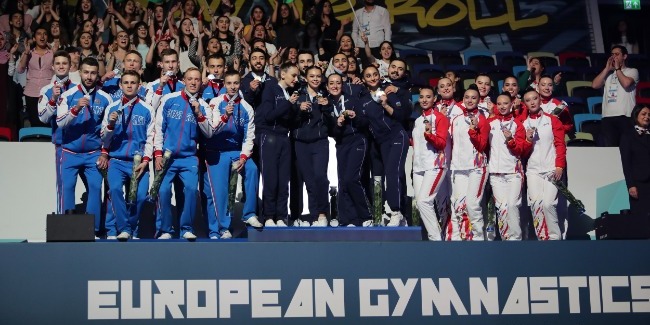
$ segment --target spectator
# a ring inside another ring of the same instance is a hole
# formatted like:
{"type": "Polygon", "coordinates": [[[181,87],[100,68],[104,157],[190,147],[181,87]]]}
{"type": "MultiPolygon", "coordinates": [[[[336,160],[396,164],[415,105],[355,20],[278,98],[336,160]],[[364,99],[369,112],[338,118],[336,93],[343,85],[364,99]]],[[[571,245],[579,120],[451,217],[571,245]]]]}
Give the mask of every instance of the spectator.
{"type": "MultiPolygon", "coordinates": [[[[252,43],[255,39],[262,39],[265,43],[265,48],[267,52],[267,54],[271,56],[275,54],[277,50],[276,46],[271,43],[270,42],[270,37],[267,30],[266,29],[263,24],[256,24],[253,28],[253,38],[251,39],[252,43]]],[[[250,44],[253,45],[253,43],[250,44]]]]}
{"type": "Polygon", "coordinates": [[[50,30],[53,22],[56,21],[58,22],[60,19],[59,11],[58,7],[54,7],[51,0],[46,0],[42,2],[40,13],[37,17],[37,19],[33,20],[31,24],[31,31],[35,32],[38,27],[42,27],[46,29],[46,30],[50,30]]]}
{"type": "Polygon", "coordinates": [[[9,120],[7,114],[8,112],[7,107],[8,99],[7,95],[11,92],[5,91],[9,88],[9,76],[13,76],[13,69],[15,69],[14,53],[19,49],[17,44],[10,46],[7,33],[0,32],[0,89],[6,90],[4,91],[0,91],[0,127],[5,127],[10,126],[8,122],[9,120]]]}
{"type": "Polygon", "coordinates": [[[99,72],[102,76],[105,72],[105,68],[104,61],[105,57],[104,53],[99,51],[96,46],[93,40],[92,34],[88,32],[82,32],[78,39],[76,43],[77,43],[80,49],[80,60],[89,57],[95,58],[99,64],[99,72]]]}
{"type": "Polygon", "coordinates": [[[175,43],[174,47],[179,56],[180,71],[183,72],[191,67],[197,67],[189,59],[189,49],[192,45],[193,42],[198,42],[198,32],[194,28],[191,18],[184,18],[181,22],[180,28],[178,33],[174,35],[174,39],[175,43]]]}
{"type": "Polygon", "coordinates": [[[365,53],[368,59],[368,63],[373,64],[377,66],[382,77],[387,77],[388,73],[388,69],[391,61],[396,58],[396,55],[392,43],[388,41],[383,41],[380,46],[380,57],[375,57],[372,53],[367,41],[367,36],[362,33],[361,37],[365,44],[365,53]]]}
{"type": "MultiPolygon", "coordinates": [[[[529,88],[532,88],[539,92],[538,84],[539,86],[540,79],[545,73],[545,65],[538,57],[533,57],[528,60],[528,69],[521,74],[518,78],[519,90],[524,91],[529,88]]],[[[561,71],[552,77],[553,84],[556,86],[560,84],[561,78],[561,71]]],[[[554,95],[557,96],[556,91],[554,91],[554,95]]]]}
{"type": "Polygon", "coordinates": [[[75,12],[75,17],[78,28],[83,26],[81,25],[87,20],[92,21],[93,25],[97,24],[98,29],[103,31],[104,27],[103,25],[104,21],[98,18],[94,6],[91,0],[78,0],[75,12]]]}
{"type": "Polygon", "coordinates": [[[359,48],[356,47],[354,41],[352,37],[348,35],[344,35],[340,38],[339,43],[339,47],[337,51],[345,54],[350,57],[354,57],[356,58],[359,54],[359,48]]]}
{"type": "Polygon", "coordinates": [[[7,1],[7,7],[5,12],[9,14],[0,15],[0,31],[13,31],[13,27],[21,29],[25,32],[29,32],[33,16],[24,12],[23,0],[19,0],[15,2],[7,1]],[[20,14],[20,21],[12,22],[17,18],[16,14],[20,14]]]}
{"type": "Polygon", "coordinates": [[[244,27],[244,38],[246,42],[250,42],[252,39],[253,26],[260,24],[265,24],[265,27],[269,33],[270,37],[273,39],[275,38],[275,34],[271,26],[270,22],[270,18],[266,18],[264,10],[261,6],[257,5],[252,8],[251,14],[249,20],[249,24],[244,27]]]}
{"type": "Polygon", "coordinates": [[[224,55],[227,56],[231,55],[234,51],[235,45],[235,38],[234,34],[229,31],[230,21],[227,16],[221,16],[217,18],[216,26],[216,30],[213,31],[213,35],[221,42],[221,48],[224,55]]]}
{"type": "Polygon", "coordinates": [[[106,55],[106,70],[110,71],[117,70],[122,70],[125,57],[127,53],[131,47],[131,42],[128,34],[124,31],[117,32],[116,38],[113,44],[109,47],[109,51],[106,55]]]}
{"type": "MultiPolygon", "coordinates": [[[[318,22],[312,21],[307,23],[303,36],[300,41],[299,49],[309,51],[315,55],[321,56],[325,55],[325,51],[322,46],[322,33],[318,22]]],[[[321,61],[318,59],[314,61],[321,61]]]]}
{"type": "Polygon", "coordinates": [[[603,97],[602,109],[601,136],[604,146],[619,146],[621,136],[624,132],[628,125],[628,118],[632,109],[636,103],[635,95],[636,85],[639,80],[639,75],[637,69],[625,66],[628,53],[626,47],[619,45],[612,47],[610,59],[608,59],[605,67],[601,72],[592,82],[592,87],[597,89],[605,87],[603,97]]]}
{"type": "Polygon", "coordinates": [[[303,3],[302,12],[302,16],[306,24],[307,23],[308,23],[314,20],[314,19],[318,19],[318,15],[319,7],[321,7],[321,4],[320,4],[322,0],[303,0],[302,3],[303,3]]]}
{"type": "Polygon", "coordinates": [[[297,64],[298,53],[298,49],[295,47],[290,47],[285,50],[284,54],[281,59],[282,63],[289,62],[293,64],[297,64]]]}
{"type": "Polygon", "coordinates": [[[234,15],[235,7],[231,0],[222,0],[217,9],[215,15],[219,16],[220,15],[225,16],[229,18],[230,22],[229,30],[233,33],[240,28],[241,25],[243,29],[243,24],[242,19],[234,15]]]}
{"type": "Polygon", "coordinates": [[[638,104],[633,109],[631,115],[634,128],[629,125],[627,125],[622,138],[620,150],[624,175],[629,194],[630,208],[633,214],[647,216],[650,211],[650,169],[647,168],[650,163],[650,124],[650,107],[646,104],[638,104]]]}
{"type": "Polygon", "coordinates": [[[170,30],[169,26],[171,26],[173,21],[172,13],[171,10],[167,16],[166,16],[162,5],[159,4],[154,6],[153,13],[150,15],[153,17],[152,21],[154,22],[149,24],[149,34],[155,36],[156,42],[162,38],[171,38],[170,30]]]}
{"type": "Polygon", "coordinates": [[[109,5],[107,11],[110,16],[111,28],[111,34],[114,35],[121,31],[125,31],[130,32],[137,22],[141,20],[139,10],[136,4],[133,0],[127,0],[116,10],[114,9],[112,1],[109,5]]]}
{"type": "Polygon", "coordinates": [[[155,80],[161,76],[161,65],[159,64],[161,61],[161,55],[165,50],[170,49],[169,38],[163,38],[154,43],[153,41],[145,60],[145,76],[144,80],[147,82],[151,82],[155,80]]]}
{"type": "Polygon", "coordinates": [[[276,7],[271,18],[271,23],[273,24],[276,35],[275,43],[279,48],[294,47],[299,47],[298,40],[298,35],[297,31],[301,30],[300,17],[297,8],[293,2],[289,4],[276,2],[276,7]]]}
{"type": "Polygon", "coordinates": [[[152,42],[147,25],[147,23],[143,22],[136,23],[131,35],[133,45],[134,45],[136,50],[140,53],[143,58],[146,57],[152,42]]]}
{"type": "Polygon", "coordinates": [[[618,22],[616,31],[611,35],[612,47],[617,44],[626,48],[628,53],[633,54],[639,54],[639,45],[637,41],[637,38],[634,32],[629,32],[627,23],[624,19],[618,22]]]}
{"type": "Polygon", "coordinates": [[[54,52],[55,51],[60,49],[64,49],[70,45],[68,38],[67,32],[63,29],[58,19],[51,22],[49,30],[49,35],[48,39],[50,40],[50,46],[54,52]]]}
{"type": "Polygon", "coordinates": [[[70,68],[68,76],[71,81],[76,84],[81,84],[81,79],[79,71],[80,60],[80,52],[79,48],[75,47],[67,47],[66,50],[70,56],[70,68]]]}
{"type": "Polygon", "coordinates": [[[16,69],[20,73],[27,71],[27,79],[24,92],[28,117],[31,126],[46,126],[38,119],[38,101],[41,89],[51,81],[53,74],[52,66],[53,60],[53,54],[48,45],[48,31],[44,28],[40,28],[36,30],[33,40],[36,46],[33,49],[30,41],[26,41],[26,50],[22,55],[16,69]]]}
{"type": "Polygon", "coordinates": [[[351,21],[349,17],[340,22],[335,16],[332,9],[332,4],[329,0],[321,1],[321,5],[319,6],[321,27],[322,35],[323,35],[322,46],[326,53],[333,55],[337,50],[337,45],[343,35],[344,29],[351,21]]]}
{"type": "MultiPolygon", "coordinates": [[[[390,16],[386,8],[375,5],[375,0],[364,0],[364,7],[355,11],[357,19],[353,22],[352,31],[352,37],[355,43],[359,46],[365,46],[365,44],[360,37],[360,33],[364,33],[368,38],[368,42],[371,50],[375,57],[381,57],[379,51],[381,42],[386,41],[391,41],[392,31],[391,32],[390,16]]],[[[362,62],[366,62],[365,53],[362,53],[362,62]]]]}

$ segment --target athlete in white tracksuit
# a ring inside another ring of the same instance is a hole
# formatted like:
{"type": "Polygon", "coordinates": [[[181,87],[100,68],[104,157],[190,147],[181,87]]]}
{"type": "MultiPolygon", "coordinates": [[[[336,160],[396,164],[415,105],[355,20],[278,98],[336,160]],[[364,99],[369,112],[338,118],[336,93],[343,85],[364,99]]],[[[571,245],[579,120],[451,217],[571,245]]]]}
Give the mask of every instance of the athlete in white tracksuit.
{"type": "Polygon", "coordinates": [[[478,109],[479,93],[475,86],[471,86],[464,94],[464,114],[456,117],[451,121],[451,134],[453,142],[451,164],[452,193],[451,197],[452,207],[452,216],[448,224],[446,236],[448,240],[484,240],[483,217],[481,204],[487,176],[487,157],[485,152],[488,144],[489,126],[485,117],[478,109]]]}
{"type": "Polygon", "coordinates": [[[558,191],[552,181],[561,179],[563,171],[566,167],[566,150],[563,126],[558,118],[543,112],[540,107],[541,100],[539,95],[536,91],[532,90],[525,93],[524,101],[529,110],[527,118],[522,119],[526,132],[527,141],[531,142],[533,146],[528,162],[526,175],[527,179],[528,202],[532,212],[536,235],[539,240],[561,240],[561,235],[556,208],[558,191]]]}
{"type": "Polygon", "coordinates": [[[512,110],[513,104],[510,94],[504,93],[497,97],[497,104],[498,114],[489,120],[490,132],[489,138],[490,146],[489,168],[491,185],[496,209],[496,219],[500,235],[502,240],[521,240],[521,233],[519,213],[524,174],[521,157],[528,154],[532,146],[525,138],[525,130],[521,121],[514,118],[512,110]]]}
{"type": "MultiPolygon", "coordinates": [[[[434,208],[434,199],[439,207],[446,203],[446,197],[438,198],[438,192],[445,178],[451,153],[449,122],[447,117],[433,108],[434,100],[434,91],[430,88],[421,88],[419,102],[423,110],[422,115],[416,119],[412,132],[413,148],[413,186],[418,209],[423,223],[427,231],[429,240],[442,241],[441,231],[437,214],[434,208]]],[[[448,215],[441,216],[440,220],[446,220],[448,215]]]]}

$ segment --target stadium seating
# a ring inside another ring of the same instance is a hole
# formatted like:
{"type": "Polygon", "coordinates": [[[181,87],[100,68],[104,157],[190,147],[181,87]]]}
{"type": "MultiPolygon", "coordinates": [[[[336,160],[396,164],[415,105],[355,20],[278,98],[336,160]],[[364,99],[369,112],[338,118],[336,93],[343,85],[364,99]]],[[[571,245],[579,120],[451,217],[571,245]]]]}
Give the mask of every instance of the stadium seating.
{"type": "Polygon", "coordinates": [[[591,63],[591,67],[597,68],[601,70],[605,67],[607,60],[610,56],[609,53],[591,53],[589,56],[591,63]]]}
{"type": "Polygon", "coordinates": [[[441,52],[435,51],[437,52],[432,53],[433,59],[433,63],[437,64],[446,68],[451,65],[463,65],[463,60],[458,52],[453,52],[449,51],[445,52],[441,52]]]}
{"type": "Polygon", "coordinates": [[[527,64],[526,60],[523,54],[519,52],[512,52],[503,51],[495,53],[496,61],[497,65],[501,65],[510,68],[521,65],[526,66],[527,64]]]}
{"type": "Polygon", "coordinates": [[[461,80],[468,79],[475,79],[478,73],[477,70],[473,69],[471,66],[463,65],[449,65],[446,69],[452,70],[457,73],[456,74],[461,80]]]}
{"type": "Polygon", "coordinates": [[[486,67],[482,69],[479,69],[479,72],[486,73],[489,77],[490,75],[491,80],[495,82],[504,79],[512,74],[511,68],[509,68],[505,66],[494,66],[492,67],[486,67]]]}
{"type": "Polygon", "coordinates": [[[640,98],[650,98],[650,81],[640,81],[636,86],[636,95],[637,99],[640,98]]]}
{"type": "Polygon", "coordinates": [[[566,82],[566,86],[567,94],[570,96],[574,96],[573,92],[576,87],[587,87],[591,88],[591,82],[583,81],[568,81],[566,82]]]}
{"type": "Polygon", "coordinates": [[[419,84],[427,84],[430,79],[437,78],[444,76],[444,69],[442,66],[431,64],[415,64],[412,68],[412,76],[418,80],[413,80],[419,84]]]}
{"type": "Polygon", "coordinates": [[[583,67],[590,67],[591,65],[590,59],[587,57],[586,53],[582,52],[563,52],[558,54],[558,58],[559,60],[560,66],[566,66],[574,68],[583,67]]]}
{"type": "Polygon", "coordinates": [[[47,127],[29,127],[20,129],[19,134],[19,142],[47,142],[51,141],[52,133],[52,129],[47,127]]]}
{"type": "Polygon", "coordinates": [[[413,71],[414,66],[418,64],[431,64],[431,56],[426,50],[412,49],[410,50],[400,50],[397,52],[400,58],[404,60],[407,63],[409,70],[413,71]]]}
{"type": "Polygon", "coordinates": [[[548,52],[529,52],[527,55],[527,60],[531,60],[530,59],[535,57],[539,59],[545,66],[547,68],[560,65],[559,64],[558,59],[555,55],[554,53],[548,52]]]}
{"type": "Polygon", "coordinates": [[[513,66],[512,70],[513,74],[515,77],[519,77],[519,75],[523,72],[527,70],[527,66],[526,65],[522,65],[520,66],[513,66]]]}
{"type": "Polygon", "coordinates": [[[488,67],[495,66],[495,61],[493,55],[490,51],[466,50],[468,51],[463,52],[464,61],[465,65],[472,66],[473,68],[478,70],[484,67],[488,67]]]}
{"type": "MultiPolygon", "coordinates": [[[[589,109],[589,113],[593,114],[597,112],[595,112],[595,107],[597,104],[601,104],[601,111],[602,109],[602,96],[595,96],[587,98],[587,105],[589,109]]],[[[603,113],[599,111],[598,114],[603,113]]]]}
{"type": "MultiPolygon", "coordinates": [[[[586,120],[581,123],[581,129],[582,133],[587,133],[592,135],[594,141],[598,143],[600,134],[601,124],[601,120],[586,120]]],[[[601,114],[596,114],[599,115],[601,114]]]]}
{"type": "Polygon", "coordinates": [[[599,121],[602,119],[602,115],[598,114],[591,114],[588,113],[584,114],[576,114],[574,117],[575,128],[576,132],[581,132],[583,122],[591,120],[595,120],[599,121]]]}
{"type": "Polygon", "coordinates": [[[12,141],[12,134],[11,129],[3,127],[0,127],[0,142],[11,141],[12,141]]]}

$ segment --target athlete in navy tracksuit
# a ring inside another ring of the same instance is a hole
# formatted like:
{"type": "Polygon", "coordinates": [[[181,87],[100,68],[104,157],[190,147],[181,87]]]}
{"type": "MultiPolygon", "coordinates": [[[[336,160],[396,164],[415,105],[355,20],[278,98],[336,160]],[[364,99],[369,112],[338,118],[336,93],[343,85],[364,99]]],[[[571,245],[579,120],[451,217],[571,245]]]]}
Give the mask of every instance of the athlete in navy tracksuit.
{"type": "Polygon", "coordinates": [[[244,100],[250,104],[255,109],[261,105],[262,101],[262,95],[264,88],[272,84],[277,84],[277,79],[264,72],[267,60],[267,54],[261,49],[253,49],[249,57],[250,69],[251,71],[242,78],[240,88],[243,94],[244,100]]]}
{"type": "Polygon", "coordinates": [[[398,93],[384,94],[380,87],[380,77],[377,67],[369,66],[364,69],[363,78],[367,88],[360,96],[361,105],[369,119],[369,128],[373,138],[378,144],[384,168],[384,174],[386,185],[384,196],[391,210],[391,219],[387,226],[398,226],[402,224],[403,218],[401,211],[404,201],[404,187],[405,181],[404,166],[409,144],[408,136],[403,127],[402,107],[408,105],[408,102],[404,103],[398,93]]]}
{"type": "Polygon", "coordinates": [[[158,201],[158,211],[161,221],[159,232],[159,239],[170,239],[175,231],[172,225],[171,202],[172,193],[171,188],[174,177],[179,176],[183,183],[184,203],[180,219],[180,236],[187,239],[195,239],[196,237],[193,233],[193,222],[196,206],[196,197],[198,193],[198,172],[197,143],[200,131],[207,139],[212,136],[211,113],[203,99],[198,98],[201,82],[201,72],[195,68],[189,68],[184,75],[185,90],[163,96],[156,114],[156,123],[154,141],[155,170],[163,170],[162,159],[163,153],[168,149],[171,153],[166,173],[160,187],[158,201]]]}
{"type": "Polygon", "coordinates": [[[364,186],[361,181],[364,162],[366,158],[367,146],[368,141],[364,133],[360,129],[367,128],[368,121],[364,112],[361,108],[358,100],[342,92],[344,85],[339,74],[331,74],[328,79],[327,87],[330,101],[328,114],[330,133],[336,140],[337,167],[339,180],[338,185],[338,215],[341,225],[372,226],[372,218],[369,203],[364,186]]]}
{"type": "Polygon", "coordinates": [[[257,227],[262,226],[257,219],[256,215],[257,199],[257,190],[259,182],[258,168],[250,158],[253,148],[253,142],[255,135],[254,114],[253,109],[241,96],[239,89],[240,75],[234,71],[226,75],[225,82],[228,94],[212,99],[209,105],[212,111],[214,132],[212,137],[205,142],[207,171],[204,176],[204,191],[207,198],[207,211],[210,238],[215,238],[227,239],[232,237],[229,229],[232,216],[228,212],[228,189],[232,163],[238,161],[238,172],[243,172],[243,186],[246,196],[242,216],[244,222],[257,227]]]}
{"type": "Polygon", "coordinates": [[[62,139],[62,132],[58,127],[56,122],[57,106],[61,99],[61,94],[65,92],[69,89],[78,86],[69,80],[68,76],[70,65],[70,55],[65,51],[57,51],[53,56],[53,68],[55,72],[55,81],[42,88],[38,104],[39,117],[40,121],[51,126],[52,130],[52,142],[55,146],[56,185],[57,203],[57,208],[56,212],[60,214],[64,213],[62,198],[63,191],[62,189],[61,170],[60,166],[62,149],[61,147],[62,139]]]}
{"type": "Polygon", "coordinates": [[[266,226],[286,226],[288,213],[287,209],[288,197],[288,184],[290,176],[291,160],[290,146],[288,135],[291,118],[292,105],[297,102],[298,94],[291,92],[298,80],[298,69],[294,64],[286,63],[281,66],[281,77],[277,84],[266,85],[262,97],[262,102],[255,112],[256,116],[255,120],[256,136],[259,140],[261,164],[260,168],[263,181],[263,218],[266,226]]]}
{"type": "Polygon", "coordinates": [[[97,236],[101,230],[101,191],[102,177],[97,167],[106,168],[107,157],[100,157],[101,142],[100,135],[101,123],[105,108],[112,102],[110,96],[96,87],[99,64],[94,58],[87,58],[82,61],[80,68],[81,72],[82,84],[65,92],[61,96],[60,103],[57,108],[57,126],[62,129],[62,151],[61,161],[63,193],[63,210],[71,210],[75,209],[75,187],[78,173],[83,170],[88,183],[88,197],[86,211],[95,215],[95,231],[97,236]]]}
{"type": "Polygon", "coordinates": [[[124,96],[106,108],[101,135],[104,149],[109,155],[108,175],[109,189],[111,200],[108,208],[112,211],[115,217],[118,235],[117,239],[129,239],[136,229],[142,207],[145,201],[149,184],[149,169],[148,164],[153,154],[153,140],[155,121],[155,111],[139,97],[137,93],[140,83],[140,77],[136,72],[128,71],[121,77],[121,86],[124,96]],[[123,189],[125,184],[130,184],[133,172],[134,157],[137,152],[142,158],[141,163],[136,167],[141,175],[137,191],[135,205],[127,206],[123,189]]]}

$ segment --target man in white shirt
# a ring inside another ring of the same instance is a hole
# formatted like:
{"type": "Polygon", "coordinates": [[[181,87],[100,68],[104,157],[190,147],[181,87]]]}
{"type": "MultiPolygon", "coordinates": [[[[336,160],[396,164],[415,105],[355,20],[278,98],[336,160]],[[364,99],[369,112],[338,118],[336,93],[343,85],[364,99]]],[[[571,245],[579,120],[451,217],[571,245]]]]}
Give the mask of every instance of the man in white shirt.
{"type": "Polygon", "coordinates": [[[604,69],[592,82],[592,87],[596,89],[604,87],[602,110],[601,135],[603,146],[619,146],[620,138],[626,128],[632,127],[629,118],[632,110],[636,103],[635,95],[636,91],[636,85],[639,80],[638,69],[627,67],[625,63],[628,53],[627,49],[619,44],[612,47],[611,56],[608,60],[604,69]]]}
{"type": "MultiPolygon", "coordinates": [[[[375,57],[381,57],[379,52],[380,44],[384,41],[391,41],[392,31],[391,32],[390,15],[386,8],[375,5],[375,0],[365,0],[363,8],[356,10],[356,18],[353,23],[352,32],[352,37],[356,47],[361,49],[365,48],[365,44],[360,37],[360,33],[365,33],[368,38],[368,42],[372,52],[375,57]]],[[[359,52],[364,63],[366,59],[364,51],[360,50],[359,52]]]]}

